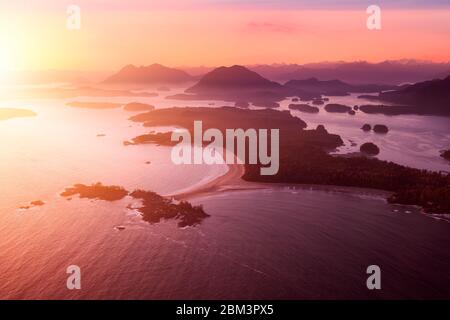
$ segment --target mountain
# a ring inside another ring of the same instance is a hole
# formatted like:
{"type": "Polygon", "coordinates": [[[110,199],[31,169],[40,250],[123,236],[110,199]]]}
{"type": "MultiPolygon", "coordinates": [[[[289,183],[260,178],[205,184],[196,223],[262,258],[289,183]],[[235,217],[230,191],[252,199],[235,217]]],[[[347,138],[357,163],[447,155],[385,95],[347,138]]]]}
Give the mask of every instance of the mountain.
{"type": "Polygon", "coordinates": [[[380,84],[391,84],[396,85],[406,83],[413,83],[433,79],[443,71],[450,70],[450,62],[442,63],[437,63],[428,61],[408,60],[389,60],[377,63],[372,63],[364,61],[350,62],[328,62],[304,64],[286,64],[260,65],[248,66],[248,68],[258,73],[267,78],[279,81],[287,81],[293,79],[305,79],[314,77],[323,80],[328,80],[339,79],[345,82],[353,84],[375,83],[380,84]]]}
{"type": "Polygon", "coordinates": [[[120,71],[106,79],[103,83],[110,84],[179,84],[191,81],[193,80],[192,76],[184,71],[168,67],[158,64],[153,64],[149,66],[143,66],[137,67],[133,65],[124,66],[120,71]]]}
{"type": "Polygon", "coordinates": [[[286,98],[286,88],[279,83],[271,81],[248,69],[242,66],[235,65],[230,67],[220,67],[213,70],[204,75],[195,85],[187,89],[184,94],[177,94],[168,98],[183,100],[219,100],[239,102],[252,102],[253,104],[265,107],[276,107],[280,106],[276,102],[286,98]]]}
{"type": "Polygon", "coordinates": [[[397,86],[389,85],[368,84],[360,85],[352,85],[339,80],[329,80],[321,81],[316,78],[311,78],[303,80],[291,80],[284,84],[286,87],[293,88],[312,93],[325,95],[332,96],[340,96],[347,95],[350,93],[360,93],[379,92],[381,91],[397,89],[397,86]]]}
{"type": "Polygon", "coordinates": [[[410,85],[398,90],[390,91],[381,93],[376,96],[369,96],[368,98],[375,100],[404,105],[402,106],[365,106],[360,109],[363,111],[369,113],[377,113],[400,114],[408,113],[440,115],[450,116],[450,76],[448,76],[444,79],[438,79],[416,83],[417,84],[410,85]]]}
{"type": "Polygon", "coordinates": [[[279,90],[283,87],[278,83],[271,81],[248,69],[242,66],[235,65],[230,67],[220,67],[215,69],[203,76],[197,84],[186,90],[187,93],[203,94],[222,93],[226,90],[249,91],[272,90],[279,90]]]}

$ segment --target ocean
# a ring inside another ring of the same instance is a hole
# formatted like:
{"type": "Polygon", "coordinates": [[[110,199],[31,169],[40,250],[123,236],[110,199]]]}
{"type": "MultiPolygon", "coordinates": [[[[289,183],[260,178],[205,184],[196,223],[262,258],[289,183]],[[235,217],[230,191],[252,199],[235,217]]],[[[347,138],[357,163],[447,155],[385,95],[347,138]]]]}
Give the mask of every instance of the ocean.
{"type": "MultiPolygon", "coordinates": [[[[146,102],[159,107],[184,106],[211,106],[209,102],[165,100],[161,97],[145,98],[83,98],[78,99],[1,101],[0,107],[18,107],[36,111],[37,117],[11,119],[0,123],[0,298],[98,299],[239,299],[444,298],[450,295],[450,252],[447,245],[450,240],[450,223],[422,214],[418,208],[388,204],[379,195],[275,186],[264,190],[231,191],[193,198],[191,202],[201,205],[210,216],[197,227],[178,228],[174,220],[151,225],[145,222],[134,211],[127,208],[130,199],[111,202],[73,198],[69,201],[58,194],[65,188],[77,183],[119,185],[131,190],[140,188],[164,194],[172,194],[212,180],[228,171],[227,165],[173,165],[170,160],[170,148],[153,145],[124,146],[123,142],[150,130],[127,120],[133,113],[121,109],[103,110],[78,109],[63,105],[68,101],[146,102]],[[380,265],[382,290],[369,291],[366,286],[368,265],[380,265]],[[78,264],[82,275],[82,290],[68,290],[66,267],[78,264]],[[43,200],[45,205],[25,210],[18,208],[35,200],[43,200]]],[[[309,129],[323,123],[330,133],[339,133],[347,144],[335,152],[343,153],[356,151],[350,140],[357,143],[372,141],[381,147],[379,158],[419,168],[449,171],[450,165],[438,155],[450,140],[448,118],[439,117],[364,115],[330,114],[322,111],[316,115],[291,112],[307,122],[309,129]],[[364,123],[385,124],[391,129],[387,135],[366,133],[359,129],[364,123]]],[[[354,96],[333,98],[337,103],[363,104],[354,96]]],[[[281,108],[286,109],[289,101],[283,101],[281,108]]],[[[228,105],[224,102],[214,102],[216,106],[228,105]]]]}

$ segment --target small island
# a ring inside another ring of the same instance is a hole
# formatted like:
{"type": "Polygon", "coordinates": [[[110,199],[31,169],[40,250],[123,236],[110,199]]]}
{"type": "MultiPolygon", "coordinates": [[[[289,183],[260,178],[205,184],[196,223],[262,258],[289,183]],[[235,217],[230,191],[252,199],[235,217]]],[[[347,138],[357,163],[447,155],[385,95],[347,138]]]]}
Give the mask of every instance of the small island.
{"type": "Polygon", "coordinates": [[[279,108],[280,106],[280,104],[276,102],[272,101],[256,100],[257,101],[253,101],[253,105],[257,107],[268,108],[279,108]]]}
{"type": "Polygon", "coordinates": [[[122,199],[128,195],[128,191],[121,187],[115,186],[105,186],[101,183],[97,183],[89,186],[81,184],[77,184],[71,187],[66,188],[60,195],[64,197],[70,197],[78,194],[80,198],[94,199],[99,200],[112,201],[116,201],[122,199]]]}
{"type": "Polygon", "coordinates": [[[136,190],[130,193],[130,196],[135,199],[139,199],[143,202],[140,206],[134,207],[130,205],[129,208],[137,210],[142,214],[143,220],[152,224],[158,223],[162,220],[178,220],[178,227],[182,228],[189,226],[194,226],[200,224],[203,220],[209,216],[204,210],[202,206],[194,206],[185,200],[178,203],[174,203],[173,200],[165,198],[152,191],[136,190]]]}
{"type": "Polygon", "coordinates": [[[375,126],[374,124],[373,130],[374,132],[384,134],[388,133],[389,130],[387,126],[385,125],[380,124],[376,124],[375,126]]]}
{"type": "Polygon", "coordinates": [[[324,104],[324,100],[322,99],[314,99],[312,102],[312,104],[317,105],[322,105],[324,104]]]}
{"type": "Polygon", "coordinates": [[[142,215],[143,220],[151,224],[159,223],[162,220],[174,220],[178,221],[178,227],[182,228],[189,226],[194,226],[200,224],[203,220],[210,216],[204,211],[202,206],[192,206],[188,201],[183,201],[176,203],[172,200],[159,195],[155,192],[142,190],[138,189],[131,192],[119,186],[106,186],[99,182],[91,185],[77,184],[71,187],[66,188],[61,194],[62,197],[70,197],[78,194],[80,198],[109,201],[111,202],[121,200],[127,197],[141,201],[140,205],[128,204],[127,209],[136,210],[142,215]]]}
{"type": "Polygon", "coordinates": [[[333,113],[347,113],[352,110],[352,108],[348,106],[340,104],[328,104],[325,106],[325,110],[328,112],[333,113]]]}
{"type": "Polygon", "coordinates": [[[380,150],[378,146],[373,143],[369,142],[368,143],[364,143],[364,144],[360,146],[360,151],[365,154],[373,156],[379,154],[380,150]]]}
{"type": "Polygon", "coordinates": [[[173,146],[179,143],[177,142],[179,141],[172,141],[171,138],[172,132],[163,132],[165,133],[159,132],[161,133],[151,133],[138,136],[134,138],[130,141],[125,141],[122,143],[126,146],[130,145],[149,144],[155,144],[165,146],[173,146]]]}
{"type": "Polygon", "coordinates": [[[319,113],[319,108],[305,104],[290,104],[288,109],[295,110],[307,113],[319,113]]]}
{"type": "Polygon", "coordinates": [[[42,206],[46,203],[41,200],[37,200],[35,201],[31,201],[29,205],[21,206],[20,209],[24,209],[25,210],[29,209],[33,207],[40,206],[42,206]]]}

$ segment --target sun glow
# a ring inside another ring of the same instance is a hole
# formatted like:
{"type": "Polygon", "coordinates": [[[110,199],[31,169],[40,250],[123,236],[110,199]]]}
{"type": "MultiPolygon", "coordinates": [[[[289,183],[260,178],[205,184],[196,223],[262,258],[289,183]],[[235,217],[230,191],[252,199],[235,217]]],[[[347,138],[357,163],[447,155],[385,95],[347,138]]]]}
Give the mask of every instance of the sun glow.
{"type": "Polygon", "coordinates": [[[11,54],[6,46],[2,46],[1,48],[0,46],[0,83],[4,83],[8,78],[11,74],[12,68],[13,62],[12,64],[12,59],[11,54]]]}
{"type": "Polygon", "coordinates": [[[20,51],[18,50],[19,44],[19,39],[16,35],[12,34],[8,34],[5,32],[0,32],[0,83],[3,84],[11,79],[14,70],[18,68],[19,57],[20,51]]]}
{"type": "Polygon", "coordinates": [[[416,9],[402,10],[387,9],[383,11],[383,29],[376,32],[369,31],[366,26],[366,11],[357,9],[326,10],[298,9],[287,10],[279,9],[268,9],[248,10],[231,7],[223,8],[216,7],[192,10],[112,10],[109,4],[86,0],[82,8],[82,21],[80,30],[68,30],[66,23],[68,16],[64,6],[48,8],[39,4],[47,1],[35,2],[36,10],[15,9],[3,10],[7,2],[0,4],[0,75],[2,80],[13,70],[34,71],[47,70],[88,70],[95,71],[116,70],[127,64],[147,65],[155,62],[171,66],[194,66],[201,65],[214,66],[240,64],[301,63],[340,60],[345,61],[364,60],[375,62],[407,58],[440,61],[448,61],[450,53],[450,46],[448,40],[448,17],[450,9],[432,9],[425,11],[416,9]]]}
{"type": "Polygon", "coordinates": [[[0,50],[0,70],[3,70],[8,69],[9,65],[9,63],[10,59],[9,54],[6,47],[1,47],[0,50]]]}

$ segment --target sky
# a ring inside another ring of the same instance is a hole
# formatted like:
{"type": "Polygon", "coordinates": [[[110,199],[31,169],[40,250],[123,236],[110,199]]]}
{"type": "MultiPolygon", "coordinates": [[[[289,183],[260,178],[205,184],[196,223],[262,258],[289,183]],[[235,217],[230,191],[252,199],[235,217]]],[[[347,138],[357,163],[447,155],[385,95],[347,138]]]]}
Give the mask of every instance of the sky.
{"type": "Polygon", "coordinates": [[[116,70],[128,64],[143,65],[159,63],[171,66],[213,66],[239,64],[302,63],[326,61],[344,61],[365,60],[375,62],[390,59],[414,59],[440,61],[450,61],[450,0],[370,1],[344,0],[340,1],[320,0],[313,1],[291,0],[130,0],[126,1],[112,0],[18,0],[0,2],[0,70],[81,70],[85,71],[116,70]],[[369,30],[366,25],[367,16],[366,8],[371,4],[377,4],[381,9],[381,30],[369,30]],[[69,30],[66,25],[68,17],[67,8],[71,3],[80,7],[81,26],[80,30],[69,30]]]}

